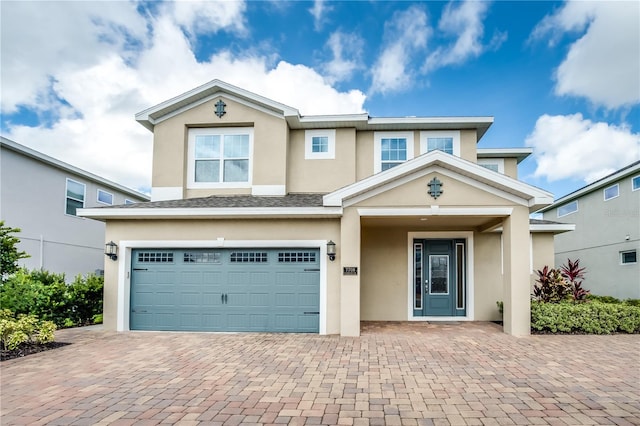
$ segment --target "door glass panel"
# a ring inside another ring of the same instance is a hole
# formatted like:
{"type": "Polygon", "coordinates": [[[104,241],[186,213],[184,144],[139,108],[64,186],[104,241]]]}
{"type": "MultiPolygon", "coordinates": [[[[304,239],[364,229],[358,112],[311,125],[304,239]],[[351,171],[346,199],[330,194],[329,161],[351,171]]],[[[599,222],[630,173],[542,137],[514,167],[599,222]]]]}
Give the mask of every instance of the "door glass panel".
{"type": "Polygon", "coordinates": [[[429,258],[430,286],[430,294],[449,294],[449,255],[430,255],[429,258]]]}
{"type": "Polygon", "coordinates": [[[464,287],[465,279],[465,271],[464,267],[465,263],[464,254],[464,245],[460,243],[456,243],[456,267],[457,297],[457,309],[465,309],[465,285],[464,287]]]}
{"type": "Polygon", "coordinates": [[[422,309],[422,280],[423,282],[422,273],[422,248],[422,244],[415,243],[414,246],[414,309],[422,309]]]}

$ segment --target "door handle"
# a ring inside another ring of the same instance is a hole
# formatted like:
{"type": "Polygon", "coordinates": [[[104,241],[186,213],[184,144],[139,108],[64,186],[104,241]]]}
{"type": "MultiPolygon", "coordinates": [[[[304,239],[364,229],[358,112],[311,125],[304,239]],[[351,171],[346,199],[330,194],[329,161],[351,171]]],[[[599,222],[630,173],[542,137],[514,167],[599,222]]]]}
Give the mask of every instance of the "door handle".
{"type": "Polygon", "coordinates": [[[224,294],[224,303],[227,304],[228,302],[228,294],[224,294]]]}

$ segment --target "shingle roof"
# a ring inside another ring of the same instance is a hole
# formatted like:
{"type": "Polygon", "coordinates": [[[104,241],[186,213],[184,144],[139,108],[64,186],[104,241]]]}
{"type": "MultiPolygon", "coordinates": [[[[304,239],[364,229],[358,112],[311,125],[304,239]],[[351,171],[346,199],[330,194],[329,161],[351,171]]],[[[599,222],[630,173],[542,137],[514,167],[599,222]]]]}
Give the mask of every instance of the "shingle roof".
{"type": "Polygon", "coordinates": [[[228,196],[214,196],[176,200],[159,201],[151,202],[142,202],[128,205],[110,206],[109,208],[137,209],[142,208],[268,208],[323,207],[323,194],[288,194],[284,196],[254,196],[250,195],[228,196]]]}
{"type": "Polygon", "coordinates": [[[547,220],[534,219],[530,219],[530,225],[563,225],[564,223],[547,220]]]}

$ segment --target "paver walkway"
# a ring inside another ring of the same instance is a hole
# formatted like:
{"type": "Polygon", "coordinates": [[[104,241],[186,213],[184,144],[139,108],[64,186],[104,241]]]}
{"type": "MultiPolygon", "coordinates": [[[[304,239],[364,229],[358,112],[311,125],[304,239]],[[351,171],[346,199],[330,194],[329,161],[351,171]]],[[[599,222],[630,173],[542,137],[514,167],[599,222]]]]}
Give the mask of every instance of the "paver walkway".
{"type": "Polygon", "coordinates": [[[56,340],[74,343],[58,349],[1,363],[1,424],[147,425],[160,424],[201,425],[274,424],[503,425],[564,424],[587,425],[595,424],[640,425],[640,335],[589,336],[537,336],[517,338],[503,334],[499,326],[489,323],[432,324],[420,323],[364,323],[362,338],[292,334],[113,333],[98,329],[59,331],[56,340]]]}

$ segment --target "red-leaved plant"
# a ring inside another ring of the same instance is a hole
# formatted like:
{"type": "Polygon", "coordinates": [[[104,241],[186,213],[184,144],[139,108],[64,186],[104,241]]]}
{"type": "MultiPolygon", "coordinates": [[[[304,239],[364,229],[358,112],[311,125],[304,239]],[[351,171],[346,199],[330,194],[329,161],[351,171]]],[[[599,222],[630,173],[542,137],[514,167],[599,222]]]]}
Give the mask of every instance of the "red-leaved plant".
{"type": "Polygon", "coordinates": [[[571,259],[567,259],[567,264],[562,266],[560,269],[562,275],[569,283],[571,287],[571,294],[575,302],[581,302],[585,301],[587,296],[590,292],[589,290],[585,290],[582,286],[584,277],[585,269],[587,268],[580,268],[579,264],[580,260],[576,259],[574,263],[571,259]]]}

